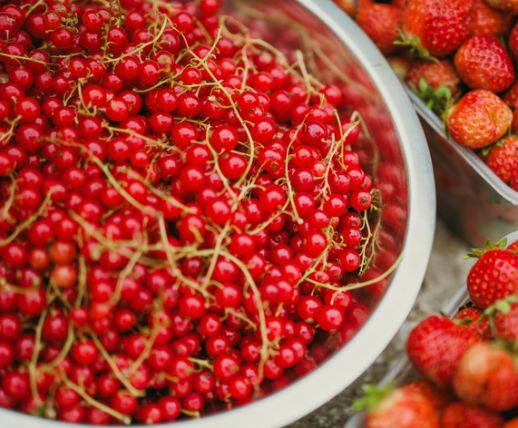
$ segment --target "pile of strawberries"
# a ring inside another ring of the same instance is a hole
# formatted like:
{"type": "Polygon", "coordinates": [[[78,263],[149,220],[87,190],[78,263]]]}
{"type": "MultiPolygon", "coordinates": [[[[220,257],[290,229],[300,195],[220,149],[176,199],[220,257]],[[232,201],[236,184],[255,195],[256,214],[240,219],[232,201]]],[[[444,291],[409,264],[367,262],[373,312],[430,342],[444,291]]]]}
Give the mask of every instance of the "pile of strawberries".
{"type": "Polygon", "coordinates": [[[222,14],[220,1],[119,0],[113,1],[21,0],[0,3],[0,407],[69,422],[100,424],[159,423],[242,405],[281,387],[310,370],[355,334],[370,312],[354,290],[388,277],[390,265],[363,284],[357,278],[372,265],[379,222],[380,193],[362,167],[356,147],[361,137],[359,116],[350,109],[340,87],[325,85],[309,73],[301,56],[293,62],[234,18],[222,14]]]}
{"type": "Polygon", "coordinates": [[[515,66],[518,62],[518,24],[515,18],[518,13],[518,0],[394,0],[390,2],[377,3],[372,0],[360,0],[357,8],[351,0],[336,0],[338,4],[355,17],[357,22],[389,59],[397,73],[445,122],[447,130],[454,141],[477,152],[502,181],[518,191],[518,135],[518,93],[515,66]]]}
{"type": "Polygon", "coordinates": [[[475,251],[473,255],[479,258],[468,275],[467,286],[471,303],[462,309],[451,319],[443,315],[434,315],[427,318],[415,327],[408,338],[407,349],[408,356],[414,367],[425,378],[393,390],[390,386],[381,391],[373,387],[365,387],[367,394],[357,405],[369,409],[365,422],[365,428],[518,428],[518,241],[506,249],[499,247],[475,251]]]}

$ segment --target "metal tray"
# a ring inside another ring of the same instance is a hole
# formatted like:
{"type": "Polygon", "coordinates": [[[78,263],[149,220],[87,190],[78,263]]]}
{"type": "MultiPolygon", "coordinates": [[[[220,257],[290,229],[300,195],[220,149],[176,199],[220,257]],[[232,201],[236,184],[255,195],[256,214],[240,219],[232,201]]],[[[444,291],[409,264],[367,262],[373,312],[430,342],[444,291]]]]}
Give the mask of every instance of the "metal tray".
{"type": "Polygon", "coordinates": [[[453,231],[473,246],[479,246],[490,240],[494,240],[511,232],[518,229],[518,193],[501,181],[491,169],[472,151],[457,144],[447,135],[444,125],[437,115],[430,110],[410,89],[406,88],[420,118],[427,138],[432,158],[436,182],[438,210],[440,215],[453,231]]]}
{"type": "MultiPolygon", "coordinates": [[[[379,388],[389,384],[400,385],[413,380],[419,377],[417,373],[410,362],[405,353],[391,369],[387,373],[378,384],[379,388]]],[[[453,317],[459,309],[466,305],[470,301],[468,292],[465,284],[463,284],[447,304],[440,311],[450,317],[453,317]]],[[[363,428],[364,413],[359,413],[348,420],[344,428],[363,428]]],[[[518,230],[504,236],[508,244],[518,241],[518,230]]]]}

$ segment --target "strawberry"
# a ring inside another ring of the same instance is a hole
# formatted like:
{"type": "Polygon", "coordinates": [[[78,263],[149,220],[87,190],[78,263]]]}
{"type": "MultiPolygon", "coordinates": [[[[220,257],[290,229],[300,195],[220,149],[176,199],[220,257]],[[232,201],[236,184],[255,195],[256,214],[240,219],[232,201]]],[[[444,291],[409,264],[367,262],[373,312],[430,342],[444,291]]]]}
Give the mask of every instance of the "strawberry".
{"type": "Polygon", "coordinates": [[[492,319],[492,328],[496,337],[510,343],[518,343],[518,296],[514,295],[506,299],[500,300],[485,311],[492,319]]]}
{"type": "Polygon", "coordinates": [[[509,49],[512,55],[515,60],[518,60],[518,24],[515,24],[509,36],[508,43],[509,49]]]}
{"type": "Polygon", "coordinates": [[[501,428],[503,424],[503,418],[496,413],[484,409],[479,407],[471,406],[460,402],[456,402],[447,406],[441,417],[441,428],[501,428]]]}
{"type": "Polygon", "coordinates": [[[471,15],[472,15],[471,28],[471,36],[480,35],[491,35],[497,37],[502,37],[509,32],[511,24],[511,16],[488,6],[485,0],[474,0],[471,15]]]}
{"type": "Polygon", "coordinates": [[[514,242],[507,247],[507,250],[512,252],[518,255],[518,240],[514,242]]]}
{"type": "Polygon", "coordinates": [[[456,53],[454,59],[456,69],[461,79],[472,89],[483,89],[497,93],[508,89],[514,81],[515,74],[512,61],[504,45],[499,41],[497,37],[488,35],[479,35],[472,37],[462,45],[456,53]]]}
{"type": "Polygon", "coordinates": [[[492,169],[499,178],[515,190],[518,190],[518,136],[513,135],[505,138],[492,146],[487,156],[486,161],[487,165],[492,169]]]}
{"type": "Polygon", "coordinates": [[[390,54],[397,48],[394,44],[398,37],[397,29],[399,29],[401,16],[401,10],[394,6],[389,4],[361,3],[356,18],[358,24],[367,34],[384,54],[390,54]]]}
{"type": "Polygon", "coordinates": [[[351,16],[355,15],[357,11],[357,7],[356,2],[355,0],[334,0],[335,3],[343,10],[348,14],[351,16]]]}
{"type": "Polygon", "coordinates": [[[364,389],[366,396],[355,404],[355,409],[359,410],[367,408],[368,412],[365,418],[364,428],[440,428],[435,408],[429,398],[411,387],[406,386],[393,390],[387,389],[380,391],[373,387],[366,386],[364,389]]]}
{"type": "Polygon", "coordinates": [[[471,307],[467,307],[462,309],[455,315],[454,320],[456,323],[472,331],[476,334],[483,340],[489,340],[491,337],[491,333],[489,328],[489,324],[488,320],[480,310],[476,308],[471,307]]]}
{"type": "Polygon", "coordinates": [[[472,405],[481,405],[491,410],[498,411],[507,411],[518,405],[518,374],[513,357],[509,352],[490,343],[484,342],[475,344],[464,353],[458,365],[453,378],[453,387],[456,394],[462,401],[472,405]]]}
{"type": "Polygon", "coordinates": [[[485,309],[496,302],[518,292],[518,255],[506,250],[498,249],[491,249],[489,250],[483,250],[481,255],[470,271],[467,278],[467,286],[471,299],[476,306],[482,309],[485,309]]]}
{"type": "Polygon", "coordinates": [[[475,333],[461,326],[456,325],[453,321],[443,316],[434,315],[429,317],[420,323],[414,328],[409,337],[407,343],[407,350],[408,356],[414,366],[423,376],[441,387],[448,387],[451,382],[456,366],[464,351],[479,339],[475,333]]]}
{"type": "Polygon", "coordinates": [[[443,116],[444,112],[452,105],[452,97],[458,93],[459,89],[459,80],[450,61],[444,60],[439,62],[417,61],[413,63],[407,75],[407,82],[409,85],[426,104],[429,108],[436,112],[439,116],[443,116]]]}
{"type": "Polygon", "coordinates": [[[407,82],[412,88],[419,89],[421,78],[425,81],[428,86],[435,90],[439,90],[441,87],[445,87],[449,90],[451,95],[454,96],[459,92],[459,79],[450,60],[443,60],[438,62],[420,61],[414,61],[411,65],[406,77],[407,82]]]}
{"type": "Polygon", "coordinates": [[[502,137],[510,128],[513,117],[511,109],[497,96],[490,91],[482,90],[476,90],[467,93],[460,101],[450,108],[446,115],[447,127],[452,138],[458,143],[469,148],[476,149],[485,147],[493,143],[502,137]]]}
{"type": "Polygon", "coordinates": [[[510,12],[512,14],[518,14],[518,0],[486,0],[487,3],[492,7],[506,12],[510,12]]]}
{"type": "Polygon", "coordinates": [[[513,111],[513,119],[511,129],[513,133],[518,133],[518,83],[514,83],[508,91],[504,95],[502,99],[508,104],[513,111]]]}
{"type": "Polygon", "coordinates": [[[515,418],[504,424],[503,428],[518,428],[518,418],[515,418]]]}
{"type": "Polygon", "coordinates": [[[406,385],[407,388],[414,390],[427,397],[430,401],[437,412],[441,412],[450,402],[450,398],[449,394],[439,389],[434,385],[432,383],[425,380],[416,380],[406,385]]]}
{"type": "Polygon", "coordinates": [[[518,109],[518,83],[514,83],[510,88],[503,96],[502,98],[513,110],[518,109]]]}
{"type": "Polygon", "coordinates": [[[471,22],[471,9],[473,0],[408,0],[407,5],[403,12],[402,21],[402,44],[408,45],[414,48],[423,56],[443,57],[454,51],[469,37],[471,22]]]}

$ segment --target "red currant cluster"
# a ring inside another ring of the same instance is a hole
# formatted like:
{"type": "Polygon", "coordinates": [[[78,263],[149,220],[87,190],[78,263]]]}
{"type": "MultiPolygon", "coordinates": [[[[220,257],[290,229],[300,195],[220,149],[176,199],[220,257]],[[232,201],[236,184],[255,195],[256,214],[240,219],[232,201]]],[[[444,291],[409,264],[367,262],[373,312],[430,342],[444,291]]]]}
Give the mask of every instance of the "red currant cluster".
{"type": "Polygon", "coordinates": [[[189,2],[128,0],[79,2],[64,0],[20,0],[0,6],[0,406],[67,421],[98,424],[171,421],[184,414],[193,416],[248,402],[309,371],[356,332],[369,313],[353,290],[379,281],[379,277],[360,284],[357,278],[371,263],[377,225],[378,194],[352,146],[360,139],[360,118],[349,110],[339,86],[324,85],[309,73],[301,59],[291,63],[285,55],[251,33],[236,20],[219,12],[219,0],[189,2]]]}

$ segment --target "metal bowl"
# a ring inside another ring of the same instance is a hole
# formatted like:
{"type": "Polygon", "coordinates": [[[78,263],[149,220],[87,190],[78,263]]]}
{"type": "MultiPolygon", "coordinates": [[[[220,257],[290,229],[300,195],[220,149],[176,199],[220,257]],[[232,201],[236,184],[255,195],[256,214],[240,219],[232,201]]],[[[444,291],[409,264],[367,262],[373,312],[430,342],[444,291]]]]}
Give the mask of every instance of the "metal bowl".
{"type": "MultiPolygon", "coordinates": [[[[369,145],[369,138],[365,138],[363,146],[358,147],[382,191],[384,202],[380,239],[383,244],[374,264],[384,271],[403,253],[401,261],[392,277],[379,287],[372,313],[356,335],[313,371],[282,389],[250,404],[231,410],[193,420],[189,420],[163,425],[178,428],[278,427],[286,424],[310,412],[343,390],[361,375],[381,353],[403,323],[414,303],[422,282],[431,251],[435,224],[435,192],[431,162],[424,135],[410,101],[386,61],[362,31],[329,0],[314,1],[310,0],[242,0],[229,5],[229,11],[243,20],[253,17],[265,18],[265,24],[253,29],[274,44],[308,50],[307,57],[320,78],[341,84],[347,93],[347,100],[351,107],[359,111],[364,119],[365,135],[370,135],[375,145],[369,145]]],[[[80,427],[0,409],[0,426],[8,428],[33,428],[80,427]]]]}

